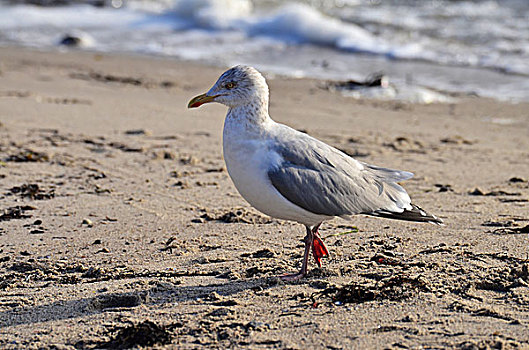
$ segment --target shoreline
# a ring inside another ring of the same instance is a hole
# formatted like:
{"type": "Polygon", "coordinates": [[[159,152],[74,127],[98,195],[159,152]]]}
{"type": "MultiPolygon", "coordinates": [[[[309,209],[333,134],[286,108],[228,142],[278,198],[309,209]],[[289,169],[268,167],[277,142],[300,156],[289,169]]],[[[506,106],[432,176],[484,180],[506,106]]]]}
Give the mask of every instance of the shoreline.
{"type": "Polygon", "coordinates": [[[0,346],[8,348],[92,348],[142,345],[172,348],[393,348],[497,346],[520,348],[529,347],[529,281],[527,266],[529,179],[528,103],[513,104],[482,98],[464,98],[454,103],[421,105],[397,101],[355,100],[321,88],[320,81],[267,75],[271,93],[270,113],[275,120],[309,133],[367,163],[414,172],[416,176],[403,184],[416,204],[445,221],[446,226],[423,225],[357,216],[352,222],[336,219],[324,224],[321,232],[331,253],[321,270],[309,263],[309,277],[297,283],[285,284],[273,276],[298,270],[302,225],[268,219],[250,207],[235,190],[223,163],[221,137],[225,108],[214,104],[187,111],[187,100],[209,89],[224,69],[164,58],[85,52],[46,52],[17,48],[0,48],[0,211],[0,346]],[[143,333],[142,339],[124,336],[143,333]],[[339,290],[347,297],[336,300],[339,290]],[[359,232],[335,236],[358,228],[359,232]]]}
{"type": "MultiPolygon", "coordinates": [[[[473,81],[479,76],[486,77],[487,83],[492,82],[496,88],[504,85],[515,84],[511,79],[524,78],[525,74],[509,73],[496,69],[466,65],[455,65],[432,62],[425,60],[401,60],[395,61],[399,68],[388,66],[385,62],[393,60],[385,56],[357,55],[355,62],[360,66],[360,71],[367,70],[362,74],[349,74],[342,78],[342,73],[323,70],[306,71],[302,73],[295,71],[288,73],[289,67],[285,66],[276,66],[265,63],[257,63],[257,67],[262,66],[266,68],[262,71],[269,76],[275,76],[285,79],[302,79],[318,81],[325,85],[350,81],[362,82],[377,74],[382,73],[396,91],[377,92],[372,89],[362,90],[345,90],[341,93],[350,98],[423,104],[438,103],[452,103],[451,98],[464,99],[474,98],[491,99],[500,103],[519,104],[529,104],[529,97],[523,98],[516,96],[509,97],[507,92],[502,92],[496,98],[489,95],[493,93],[490,86],[480,92],[481,87],[476,83],[475,89],[464,91],[457,90],[449,83],[458,71],[457,75],[473,81]],[[411,72],[418,67],[425,74],[432,76],[443,77],[433,84],[416,82],[411,72]],[[451,75],[446,75],[447,71],[452,71],[451,75]]],[[[190,60],[180,57],[154,53],[125,51],[108,52],[87,48],[72,48],[60,46],[41,48],[28,46],[4,45],[0,49],[26,50],[47,53],[93,54],[114,57],[125,57],[156,61],[183,62],[187,64],[221,69],[238,64],[236,63],[219,62],[216,64],[207,59],[197,60],[190,60]]],[[[316,50],[323,50],[322,55],[332,57],[337,54],[332,50],[325,52],[325,48],[320,47],[316,50]]],[[[313,55],[312,48],[301,45],[298,49],[302,52],[307,49],[313,55]]],[[[320,64],[327,65],[325,57],[320,64]]],[[[313,65],[319,64],[314,61],[313,65]]]]}

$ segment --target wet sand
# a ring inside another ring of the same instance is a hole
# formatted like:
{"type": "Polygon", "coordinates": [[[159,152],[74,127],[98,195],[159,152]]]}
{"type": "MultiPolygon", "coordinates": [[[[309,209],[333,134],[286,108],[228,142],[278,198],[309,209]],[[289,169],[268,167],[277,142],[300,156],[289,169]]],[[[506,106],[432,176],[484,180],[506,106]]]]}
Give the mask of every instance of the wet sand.
{"type": "Polygon", "coordinates": [[[365,162],[415,172],[415,177],[404,184],[415,203],[446,221],[444,227],[357,216],[352,222],[336,219],[322,225],[321,233],[332,255],[319,270],[311,260],[309,277],[295,283],[284,283],[275,276],[299,269],[303,247],[304,228],[298,224],[270,219],[254,210],[236,193],[223,164],[221,138],[225,107],[214,104],[187,111],[187,100],[209,88],[224,69],[166,59],[87,53],[40,52],[16,48],[0,48],[0,348],[124,348],[138,346],[173,348],[397,349],[408,348],[515,349],[529,347],[529,274],[528,270],[529,192],[529,104],[509,104],[481,98],[459,97],[457,103],[425,105],[346,98],[323,88],[322,82],[267,76],[271,89],[271,117],[326,141],[365,162]]]}

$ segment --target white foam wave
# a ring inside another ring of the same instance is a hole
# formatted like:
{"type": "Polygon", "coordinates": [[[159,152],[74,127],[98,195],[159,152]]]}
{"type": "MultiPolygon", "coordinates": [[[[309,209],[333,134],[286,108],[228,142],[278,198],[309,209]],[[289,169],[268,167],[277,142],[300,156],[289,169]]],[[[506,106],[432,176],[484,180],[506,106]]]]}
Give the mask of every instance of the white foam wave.
{"type": "Polygon", "coordinates": [[[278,9],[274,14],[260,18],[254,18],[249,24],[248,29],[249,35],[265,35],[274,37],[289,41],[339,47],[341,42],[346,41],[361,43],[373,42],[377,40],[367,31],[355,25],[346,23],[334,18],[326,16],[311,7],[301,4],[288,4],[278,9]]]}
{"type": "Polygon", "coordinates": [[[118,10],[110,8],[98,8],[86,5],[81,5],[69,7],[41,7],[35,6],[21,5],[19,6],[0,6],[0,29],[4,30],[26,28],[42,28],[46,27],[65,28],[80,28],[84,27],[93,28],[111,28],[119,26],[126,26],[144,17],[144,14],[123,10],[118,10]]]}
{"type": "Polygon", "coordinates": [[[184,20],[189,21],[196,26],[203,28],[218,29],[232,29],[236,28],[240,19],[251,15],[252,9],[252,3],[248,0],[177,0],[174,5],[172,12],[177,16],[184,20]]]}
{"type": "MultiPolygon", "coordinates": [[[[508,73],[511,85],[504,83],[510,94],[518,88],[523,89],[517,96],[529,96],[529,86],[518,83],[529,73],[529,22],[515,18],[511,21],[503,20],[516,13],[513,7],[504,6],[496,1],[473,1],[443,2],[444,6],[433,6],[442,2],[416,4],[416,8],[394,2],[383,2],[378,6],[371,6],[360,0],[323,1],[301,0],[294,2],[275,0],[260,1],[254,0],[127,0],[121,8],[82,6],[71,0],[73,5],[58,7],[40,7],[28,5],[10,5],[0,0],[0,44],[11,43],[42,47],[56,46],[67,33],[83,33],[80,47],[89,47],[96,50],[135,52],[176,56],[184,59],[203,60],[223,65],[232,62],[250,63],[253,59],[264,66],[275,67],[322,78],[366,73],[366,69],[391,70],[391,66],[399,64],[408,70],[410,66],[429,62],[438,67],[447,65],[446,70],[464,67],[488,68],[489,72],[508,73]],[[343,7],[335,6],[334,11],[315,3],[341,3],[343,7]],[[361,58],[370,61],[361,68],[354,66],[361,58]],[[284,58],[291,52],[299,53],[286,64],[284,58]],[[330,61],[318,66],[315,61],[330,61]],[[366,53],[375,56],[357,55],[353,53],[366,53]],[[380,68],[372,68],[377,61],[380,68]],[[310,57],[300,57],[307,53],[310,57]]],[[[422,70],[421,77],[438,84],[439,78],[428,70],[422,70]]],[[[479,92],[483,89],[481,84],[462,80],[466,85],[479,92]]],[[[529,7],[521,3],[520,19],[529,14],[529,7]]],[[[462,83],[456,79],[448,87],[458,91],[462,83]]],[[[473,81],[482,81],[471,74],[473,81]]],[[[412,68],[409,74],[416,74],[412,68]]]]}
{"type": "Polygon", "coordinates": [[[205,29],[228,30],[235,30],[243,32],[250,37],[263,36],[288,43],[307,43],[357,51],[380,52],[381,41],[367,31],[355,25],[325,15],[310,6],[299,3],[289,3],[278,8],[271,13],[255,13],[252,9],[252,3],[246,0],[178,0],[172,12],[179,20],[190,21],[194,26],[205,29]]]}

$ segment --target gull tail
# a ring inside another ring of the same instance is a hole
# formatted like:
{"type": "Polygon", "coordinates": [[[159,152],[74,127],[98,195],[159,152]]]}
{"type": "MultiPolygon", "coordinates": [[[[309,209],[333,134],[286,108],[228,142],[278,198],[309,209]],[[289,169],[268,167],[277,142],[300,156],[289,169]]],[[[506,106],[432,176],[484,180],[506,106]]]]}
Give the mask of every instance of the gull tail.
{"type": "Polygon", "coordinates": [[[402,212],[393,212],[385,210],[378,210],[365,214],[374,216],[387,218],[392,219],[411,221],[418,222],[423,222],[430,223],[438,225],[444,225],[442,220],[434,215],[429,214],[419,207],[411,203],[412,209],[410,210],[406,209],[402,212]]]}

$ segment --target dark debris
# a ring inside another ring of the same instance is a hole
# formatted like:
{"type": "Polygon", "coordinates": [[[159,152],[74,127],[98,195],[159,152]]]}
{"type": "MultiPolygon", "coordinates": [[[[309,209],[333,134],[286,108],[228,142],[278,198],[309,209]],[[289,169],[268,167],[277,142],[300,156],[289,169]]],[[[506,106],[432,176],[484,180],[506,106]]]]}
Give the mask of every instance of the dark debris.
{"type": "Polygon", "coordinates": [[[236,223],[259,224],[265,224],[272,223],[272,219],[268,217],[262,216],[258,214],[253,213],[245,209],[239,208],[241,209],[233,209],[229,211],[222,213],[213,213],[203,210],[205,213],[199,217],[207,221],[219,221],[225,223],[236,223]]]}
{"type": "Polygon", "coordinates": [[[127,349],[141,346],[141,347],[158,345],[166,345],[171,343],[174,337],[173,333],[171,331],[169,326],[160,326],[153,322],[148,320],[146,320],[140,323],[121,328],[109,341],[101,342],[97,344],[96,348],[109,349],[127,349]]]}
{"type": "Polygon", "coordinates": [[[28,149],[24,149],[26,150],[21,150],[16,153],[12,154],[5,158],[5,161],[12,162],[45,162],[50,160],[50,158],[48,154],[43,153],[35,151],[28,149]]]}
{"type": "Polygon", "coordinates": [[[492,233],[497,234],[524,234],[529,233],[529,225],[527,225],[523,227],[503,227],[493,230],[492,233]]]}
{"type": "Polygon", "coordinates": [[[32,206],[27,205],[25,206],[17,206],[4,209],[2,215],[0,215],[0,222],[3,221],[8,221],[14,219],[20,219],[29,218],[32,216],[30,215],[25,214],[25,212],[31,210],[35,210],[36,208],[32,206]]]}
{"type": "Polygon", "coordinates": [[[421,291],[429,291],[427,284],[421,277],[410,277],[403,275],[395,275],[373,284],[367,284],[354,282],[350,284],[340,287],[332,286],[320,292],[314,293],[311,297],[313,305],[317,305],[317,298],[322,297],[330,297],[332,303],[339,305],[347,303],[361,303],[376,300],[391,300],[396,301],[408,298],[421,291]]]}
{"type": "Polygon", "coordinates": [[[22,184],[24,185],[12,187],[9,191],[10,194],[15,194],[23,198],[28,198],[34,200],[39,200],[50,199],[55,197],[55,193],[53,189],[46,191],[40,188],[38,184],[22,184]]]}

